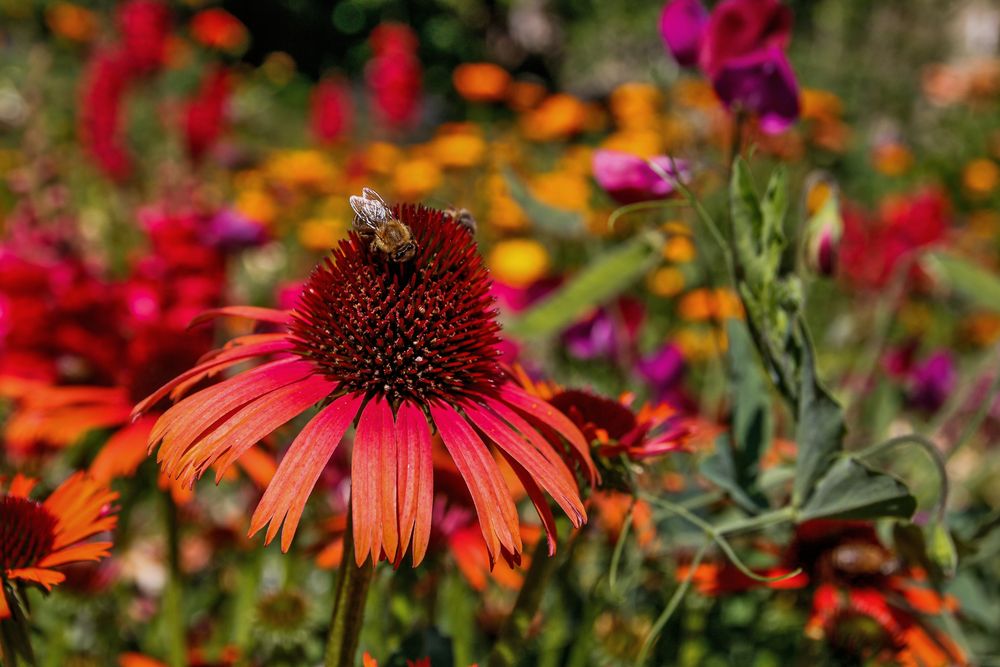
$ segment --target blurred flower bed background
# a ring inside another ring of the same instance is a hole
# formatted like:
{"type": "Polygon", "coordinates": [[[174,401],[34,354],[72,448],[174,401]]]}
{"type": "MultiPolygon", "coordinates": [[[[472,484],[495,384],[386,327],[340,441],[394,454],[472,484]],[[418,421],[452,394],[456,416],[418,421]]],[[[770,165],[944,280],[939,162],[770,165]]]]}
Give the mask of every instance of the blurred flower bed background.
{"type": "MultiPolygon", "coordinates": [[[[995,664],[1000,655],[1000,143],[1000,8],[987,0],[866,2],[733,0],[708,5],[740,15],[732,34],[695,1],[575,2],[557,0],[266,2],[0,0],[0,576],[3,665],[321,665],[351,514],[351,458],[342,446],[321,472],[290,549],[247,536],[254,510],[299,428],[273,426],[231,466],[190,488],[160,471],[146,444],[167,400],[133,420],[133,407],[231,338],[275,333],[283,320],[223,317],[189,328],[203,311],[239,305],[292,310],[314,266],[348,237],[355,214],[348,197],[371,187],[387,200],[471,213],[503,334],[500,359],[525,392],[552,405],[585,435],[602,481],[578,480],[589,521],[580,529],[558,517],[559,545],[540,600],[516,623],[517,656],[499,657],[492,648],[509,640],[519,588],[532,577],[550,526],[523,512],[521,565],[495,557],[475,518],[485,514],[435,440],[433,515],[426,558],[420,567],[379,565],[371,583],[359,646],[367,664],[564,665],[995,664]],[[757,326],[779,306],[809,327],[797,368],[814,368],[843,410],[843,452],[858,453],[905,482],[915,506],[880,505],[877,510],[782,514],[801,455],[801,420],[781,369],[791,343],[766,339],[757,326]],[[749,254],[773,259],[766,284],[777,290],[761,302],[737,226],[741,187],[763,186],[781,169],[788,205],[773,239],[749,254]],[[922,433],[922,447],[871,447],[909,433],[922,433]],[[752,462],[740,459],[749,432],[761,448],[752,462]],[[704,219],[725,219],[722,245],[704,219]]],[[[520,505],[533,486],[501,462],[504,479],[520,505]]],[[[188,378],[188,388],[227,376],[220,368],[188,378]]]]}

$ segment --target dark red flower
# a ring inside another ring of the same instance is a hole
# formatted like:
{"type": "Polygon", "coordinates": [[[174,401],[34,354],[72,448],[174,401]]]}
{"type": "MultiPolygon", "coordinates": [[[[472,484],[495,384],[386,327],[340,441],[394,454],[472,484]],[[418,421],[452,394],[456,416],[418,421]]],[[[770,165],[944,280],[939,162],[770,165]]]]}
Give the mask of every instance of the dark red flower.
{"type": "Polygon", "coordinates": [[[124,62],[135,74],[144,75],[154,73],[162,67],[166,59],[167,47],[171,29],[171,17],[168,5],[160,0],[127,0],[118,6],[116,13],[116,19],[121,38],[124,62]]]}
{"type": "Polygon", "coordinates": [[[342,78],[328,77],[320,81],[313,90],[311,98],[311,105],[310,126],[314,137],[320,144],[328,144],[334,142],[350,132],[353,119],[353,109],[349,85],[342,78]]]}
{"type": "Polygon", "coordinates": [[[121,51],[98,51],[93,55],[84,72],[78,119],[78,133],[81,144],[108,177],[116,181],[124,181],[131,172],[131,160],[124,142],[124,108],[125,98],[132,76],[132,70],[127,58],[121,51]]]}
{"type": "Polygon", "coordinates": [[[228,70],[218,65],[206,71],[196,95],[186,103],[183,117],[185,145],[191,161],[199,162],[218,139],[223,131],[228,100],[230,93],[232,76],[228,70]]]}
{"type": "Polygon", "coordinates": [[[276,359],[181,400],[158,420],[150,439],[167,474],[191,485],[213,463],[221,474],[258,440],[319,402],[325,405],[292,442],[250,522],[253,534],[268,524],[267,541],[272,540],[283,523],[282,547],[287,550],[309,495],[350,425],[357,420],[352,457],[352,510],[356,562],[386,558],[398,564],[413,541],[414,563],[421,561],[429,540],[433,489],[430,420],[433,424],[470,491],[491,558],[519,562],[522,545],[516,508],[489,448],[491,442],[517,473],[548,531],[550,550],[555,550],[553,516],[541,492],[547,491],[577,526],[586,518],[573,477],[554,446],[539,430],[561,434],[593,475],[587,444],[573,423],[547,403],[529,395],[507,377],[497,362],[498,330],[488,274],[473,239],[441,211],[403,205],[395,214],[411,229],[418,251],[407,262],[395,262],[353,233],[313,272],[292,312],[246,307],[225,308],[206,314],[240,316],[281,326],[285,331],[236,338],[135,406],[139,415],[173,392],[249,359],[277,355],[276,359]]]}
{"type": "Polygon", "coordinates": [[[713,10],[708,21],[699,55],[699,63],[703,70],[713,78],[734,59],[746,56],[754,52],[774,47],[783,50],[787,48],[791,39],[792,11],[779,0],[723,0],[713,10]]]}

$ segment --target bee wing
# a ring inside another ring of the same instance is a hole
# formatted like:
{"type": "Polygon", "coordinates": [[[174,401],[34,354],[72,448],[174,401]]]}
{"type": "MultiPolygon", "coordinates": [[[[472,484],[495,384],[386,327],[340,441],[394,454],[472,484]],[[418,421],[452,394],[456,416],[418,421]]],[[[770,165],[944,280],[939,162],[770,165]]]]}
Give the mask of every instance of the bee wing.
{"type": "Polygon", "coordinates": [[[387,205],[383,198],[375,191],[370,188],[364,187],[362,191],[362,196],[366,199],[375,201],[387,207],[387,205]]]}
{"type": "Polygon", "coordinates": [[[383,202],[373,200],[363,197],[351,196],[350,201],[351,207],[359,217],[364,218],[371,224],[383,223],[393,218],[392,212],[383,202]]]}

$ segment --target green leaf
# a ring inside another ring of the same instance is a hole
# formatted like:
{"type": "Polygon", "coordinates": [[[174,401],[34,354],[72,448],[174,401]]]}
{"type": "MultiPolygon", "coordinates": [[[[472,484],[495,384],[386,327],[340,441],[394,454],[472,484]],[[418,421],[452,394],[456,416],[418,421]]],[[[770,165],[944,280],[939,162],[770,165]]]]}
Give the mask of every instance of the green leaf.
{"type": "Polygon", "coordinates": [[[716,440],[716,452],[701,463],[701,473],[725,490],[737,504],[750,513],[756,513],[765,508],[767,503],[759,488],[758,478],[760,457],[772,438],[772,419],[769,386],[762,374],[760,361],[745,325],[740,320],[732,319],[727,322],[728,347],[726,354],[726,370],[732,405],[732,439],[725,434],[716,440]]]}
{"type": "Polygon", "coordinates": [[[795,481],[793,487],[793,505],[800,506],[810,499],[814,484],[828,467],[836,452],[841,450],[845,430],[842,408],[819,383],[816,374],[814,352],[809,335],[803,335],[802,340],[799,373],[800,377],[796,424],[797,459],[795,481]]]}
{"type": "Polygon", "coordinates": [[[955,574],[958,558],[954,542],[945,524],[936,521],[928,527],[928,535],[927,552],[932,562],[936,564],[944,575],[950,577],[955,574]]]}
{"type": "Polygon", "coordinates": [[[597,258],[586,268],[571,278],[566,285],[506,325],[505,329],[513,335],[524,338],[541,338],[554,335],[587,314],[594,308],[605,303],[623,292],[660,260],[662,245],[665,237],[659,232],[650,231],[635,237],[597,258]]]}
{"type": "Polygon", "coordinates": [[[764,265],[761,253],[763,246],[763,221],[759,200],[754,188],[749,168],[744,160],[739,159],[733,164],[732,179],[730,185],[730,205],[735,254],[739,265],[743,267],[746,281],[753,292],[758,293],[763,280],[764,265]]]}
{"type": "Polygon", "coordinates": [[[925,256],[922,261],[925,270],[956,292],[973,305],[1000,313],[1000,279],[993,273],[963,258],[947,252],[934,252],[925,256]]]}
{"type": "Polygon", "coordinates": [[[910,518],[916,508],[916,500],[901,481],[890,475],[877,471],[849,456],[838,460],[819,481],[808,501],[797,514],[800,521],[822,518],[855,519],[872,519],[886,517],[910,518]]]}
{"type": "Polygon", "coordinates": [[[550,206],[540,201],[532,195],[530,191],[513,170],[505,166],[502,171],[506,186],[511,197],[524,212],[531,223],[538,230],[549,235],[562,238],[578,238],[586,232],[583,217],[578,213],[550,206]]]}
{"type": "Polygon", "coordinates": [[[784,240],[784,223],[788,207],[788,182],[787,171],[784,166],[779,166],[772,174],[764,197],[760,205],[763,225],[763,238],[766,244],[773,240],[784,240]]]}

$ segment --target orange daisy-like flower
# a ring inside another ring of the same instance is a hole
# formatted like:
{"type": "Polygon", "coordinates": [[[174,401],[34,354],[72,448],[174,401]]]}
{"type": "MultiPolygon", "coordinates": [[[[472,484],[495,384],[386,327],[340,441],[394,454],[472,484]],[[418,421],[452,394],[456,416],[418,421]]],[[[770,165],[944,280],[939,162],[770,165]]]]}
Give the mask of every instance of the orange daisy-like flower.
{"type": "Polygon", "coordinates": [[[109,555],[110,541],[87,541],[96,535],[113,529],[118,519],[110,505],[119,495],[82,473],[75,473],[40,503],[28,497],[37,480],[18,475],[13,478],[5,492],[0,493],[0,579],[3,585],[0,594],[0,620],[11,616],[8,596],[13,585],[19,583],[37,584],[48,590],[65,580],[65,575],[57,569],[74,562],[99,560],[109,555]]]}
{"type": "Polygon", "coordinates": [[[134,413],[141,414],[179,387],[191,387],[206,375],[251,359],[271,356],[272,360],[181,400],[158,420],[149,438],[151,446],[159,445],[158,458],[169,475],[191,485],[213,463],[220,474],[260,439],[318,403],[323,406],[291,443],[251,520],[251,535],[269,524],[265,541],[270,542],[283,524],[281,547],[287,551],[310,493],[349,427],[357,420],[351,467],[353,536],[357,564],[386,558],[398,564],[412,543],[414,565],[422,560],[429,540],[433,498],[430,424],[434,426],[469,489],[491,559],[520,563],[522,543],[516,506],[494,458],[494,451],[510,462],[548,530],[550,553],[555,549],[554,517],[542,492],[549,494],[577,527],[587,519],[573,475],[560,454],[560,435],[593,478],[597,476],[583,435],[567,417],[513,382],[498,363],[499,329],[489,293],[491,281],[471,235],[440,211],[407,205],[393,212],[410,229],[417,249],[412,259],[397,262],[355,234],[343,241],[309,278],[292,312],[248,307],[225,308],[206,314],[240,316],[280,326],[283,331],[239,337],[141,402],[134,413]]]}

